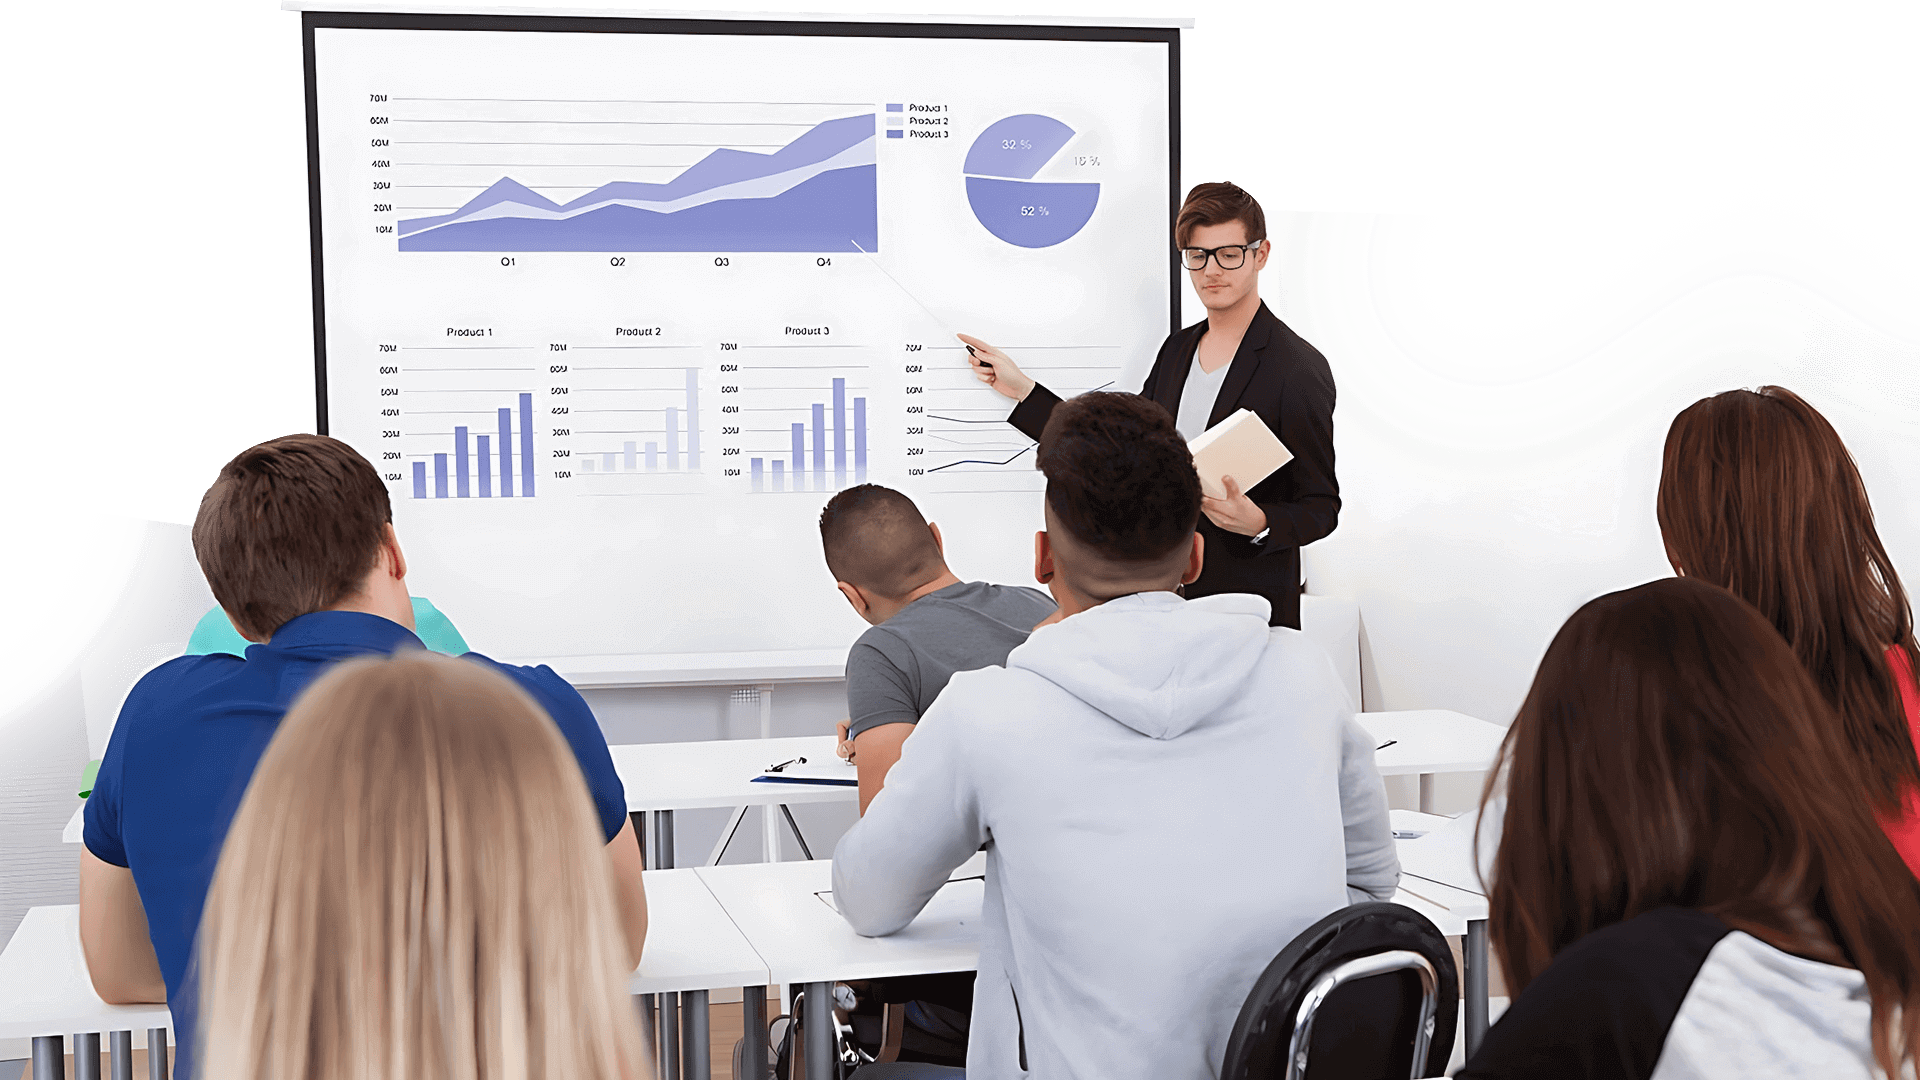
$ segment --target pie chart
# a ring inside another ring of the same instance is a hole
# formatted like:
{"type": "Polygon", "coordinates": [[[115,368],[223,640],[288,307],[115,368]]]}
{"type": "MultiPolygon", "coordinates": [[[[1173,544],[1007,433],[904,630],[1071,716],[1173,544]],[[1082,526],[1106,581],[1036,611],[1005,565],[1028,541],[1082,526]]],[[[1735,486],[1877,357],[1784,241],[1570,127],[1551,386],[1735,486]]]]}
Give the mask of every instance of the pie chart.
{"type": "Polygon", "coordinates": [[[1016,114],[991,123],[970,146],[963,168],[970,207],[979,223],[998,239],[1022,248],[1044,248],[1060,244],[1077,234],[1089,221],[1099,200],[1099,183],[1037,181],[1032,178],[1076,135],[1073,128],[1054,118],[1037,114],[1016,114]]]}

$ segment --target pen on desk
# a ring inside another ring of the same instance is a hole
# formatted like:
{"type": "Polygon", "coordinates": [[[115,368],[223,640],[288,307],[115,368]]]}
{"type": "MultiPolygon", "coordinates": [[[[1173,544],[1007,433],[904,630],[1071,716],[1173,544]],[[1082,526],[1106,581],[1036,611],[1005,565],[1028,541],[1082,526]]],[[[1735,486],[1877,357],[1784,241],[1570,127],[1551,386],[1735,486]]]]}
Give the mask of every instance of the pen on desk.
{"type": "Polygon", "coordinates": [[[766,771],[772,773],[782,772],[786,767],[795,764],[806,764],[808,759],[803,756],[768,767],[766,771]]]}
{"type": "Polygon", "coordinates": [[[1390,740],[1376,747],[1376,751],[1384,749],[1397,743],[1397,740],[1390,740]]]}

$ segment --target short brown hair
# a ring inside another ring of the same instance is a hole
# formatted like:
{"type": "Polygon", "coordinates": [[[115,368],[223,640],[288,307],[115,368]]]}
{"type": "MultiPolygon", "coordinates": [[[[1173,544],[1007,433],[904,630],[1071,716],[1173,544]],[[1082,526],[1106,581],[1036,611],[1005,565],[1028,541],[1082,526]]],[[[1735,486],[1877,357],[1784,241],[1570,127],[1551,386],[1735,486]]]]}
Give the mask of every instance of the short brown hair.
{"type": "Polygon", "coordinates": [[[202,500],[191,534],[195,553],[216,600],[242,633],[265,639],[294,617],[331,607],[352,593],[376,564],[386,525],[392,521],[389,494],[374,467],[347,444],[325,436],[298,433],[255,445],[228,462],[202,500]]]}
{"type": "Polygon", "coordinates": [[[819,521],[826,562],[837,580],[846,582],[895,601],[939,576],[946,565],[924,517],[907,495],[877,484],[862,484],[837,493],[824,507],[819,521]]]}
{"type": "Polygon", "coordinates": [[[1155,402],[1131,393],[1086,392],[1055,406],[1040,439],[1037,464],[1047,477],[1045,498],[1057,521],[1078,541],[1108,560],[1138,564],[1166,557],[1190,541],[1200,514],[1201,489],[1191,454],[1167,411],[1155,402]]]}
{"type": "Polygon", "coordinates": [[[1763,614],[1720,587],[1692,578],[1669,578],[1595,599],[1578,610],[1554,637],[1488,777],[1484,804],[1506,787],[1504,821],[1489,888],[1491,940],[1512,989],[1520,993],[1562,951],[1586,935],[1667,905],[1704,911],[1785,951],[1860,969],[1872,1004],[1873,1052],[1888,1076],[1920,1049],[1920,888],[1859,794],[1855,768],[1822,695],[1763,614]]]}
{"type": "Polygon", "coordinates": [[[1656,513],[1667,549],[1680,572],[1727,588],[1767,615],[1834,708],[1856,758],[1857,776],[1868,797],[1884,810],[1897,812],[1906,791],[1920,784],[1920,772],[1908,718],[1885,652],[1891,647],[1906,650],[1909,664],[1916,660],[1912,615],[1906,593],[1875,528],[1874,517],[1860,473],[1835,428],[1805,400],[1780,386],[1763,386],[1755,390],[1732,390],[1697,401],[1675,417],[1666,440],[1656,513]]]}
{"type": "Polygon", "coordinates": [[[1264,214],[1258,202],[1245,190],[1230,182],[1208,182],[1195,185],[1189,192],[1176,218],[1175,227],[1176,246],[1185,247],[1196,228],[1239,221],[1244,225],[1248,243],[1265,240],[1267,236],[1264,214]]]}

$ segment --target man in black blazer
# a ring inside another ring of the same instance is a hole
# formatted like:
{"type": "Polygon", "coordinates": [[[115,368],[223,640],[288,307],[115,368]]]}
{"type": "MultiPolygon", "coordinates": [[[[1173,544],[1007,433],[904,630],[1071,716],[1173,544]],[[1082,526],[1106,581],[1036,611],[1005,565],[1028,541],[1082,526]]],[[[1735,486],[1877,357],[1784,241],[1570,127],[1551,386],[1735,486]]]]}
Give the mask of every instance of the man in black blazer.
{"type": "MultiPolygon", "coordinates": [[[[1242,407],[1259,415],[1294,455],[1287,464],[1246,493],[1229,477],[1227,499],[1203,498],[1204,570],[1184,591],[1190,597],[1230,592],[1256,593],[1271,601],[1271,625],[1299,628],[1300,548],[1333,532],[1340,506],[1333,447],[1334,380],[1323,355],[1279,320],[1259,299],[1256,280],[1269,255],[1263,212],[1251,196],[1233,184],[1211,183],[1194,187],[1176,219],[1176,242],[1209,318],[1168,336],[1139,392],[1166,408],[1188,440],[1242,407]]],[[[1007,421],[1037,441],[1059,397],[1023,373],[1009,356],[978,339],[962,335],[980,380],[1017,402],[1007,421]]]]}

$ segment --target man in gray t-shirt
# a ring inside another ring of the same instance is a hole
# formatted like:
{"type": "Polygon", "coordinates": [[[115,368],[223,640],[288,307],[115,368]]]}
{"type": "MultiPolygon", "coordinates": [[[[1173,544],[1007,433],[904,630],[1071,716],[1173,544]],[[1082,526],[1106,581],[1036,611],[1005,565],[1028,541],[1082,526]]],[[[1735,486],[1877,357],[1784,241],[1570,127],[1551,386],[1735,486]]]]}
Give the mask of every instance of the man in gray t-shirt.
{"type": "Polygon", "coordinates": [[[844,597],[871,626],[853,645],[847,661],[848,720],[842,726],[843,754],[850,752],[859,772],[861,812],[880,789],[906,738],[954,673],[1003,664],[1011,650],[1024,642],[1033,628],[1056,611],[1052,599],[1037,589],[962,581],[947,568],[938,526],[926,522],[909,498],[888,488],[867,484],[845,490],[830,500],[820,517],[826,560],[844,597]]]}

